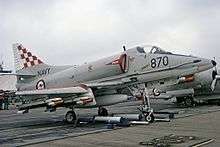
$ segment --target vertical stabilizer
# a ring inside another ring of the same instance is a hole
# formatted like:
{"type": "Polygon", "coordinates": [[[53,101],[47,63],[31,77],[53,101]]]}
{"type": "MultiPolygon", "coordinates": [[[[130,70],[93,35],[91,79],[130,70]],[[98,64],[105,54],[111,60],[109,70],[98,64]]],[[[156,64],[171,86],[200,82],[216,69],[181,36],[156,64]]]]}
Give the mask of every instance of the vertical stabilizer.
{"type": "Polygon", "coordinates": [[[17,44],[13,44],[14,59],[15,69],[17,71],[22,70],[20,69],[24,69],[35,66],[36,65],[44,64],[38,57],[34,55],[25,48],[21,45],[23,44],[15,43],[17,44]]]}

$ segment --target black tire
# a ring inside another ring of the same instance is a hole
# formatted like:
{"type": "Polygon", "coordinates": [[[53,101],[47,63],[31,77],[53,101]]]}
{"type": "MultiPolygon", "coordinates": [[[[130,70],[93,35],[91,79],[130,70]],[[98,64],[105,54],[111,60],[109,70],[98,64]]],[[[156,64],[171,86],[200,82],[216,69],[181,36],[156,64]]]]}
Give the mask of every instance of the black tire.
{"type": "Polygon", "coordinates": [[[217,101],[217,106],[220,106],[220,100],[217,101]]]}
{"type": "Polygon", "coordinates": [[[150,115],[146,114],[145,117],[145,121],[149,122],[150,123],[154,122],[155,118],[152,112],[150,115]]]}
{"type": "Polygon", "coordinates": [[[76,120],[76,113],[73,111],[68,111],[65,116],[65,121],[70,124],[74,124],[76,120]]]}
{"type": "Polygon", "coordinates": [[[192,97],[186,97],[184,101],[185,106],[188,107],[192,107],[194,105],[194,101],[192,97]]]}
{"type": "Polygon", "coordinates": [[[180,98],[176,98],[176,103],[179,104],[183,103],[184,99],[179,97],[180,98]]]}
{"type": "Polygon", "coordinates": [[[100,107],[102,108],[99,108],[98,112],[98,116],[108,116],[108,110],[106,108],[100,107]]]}

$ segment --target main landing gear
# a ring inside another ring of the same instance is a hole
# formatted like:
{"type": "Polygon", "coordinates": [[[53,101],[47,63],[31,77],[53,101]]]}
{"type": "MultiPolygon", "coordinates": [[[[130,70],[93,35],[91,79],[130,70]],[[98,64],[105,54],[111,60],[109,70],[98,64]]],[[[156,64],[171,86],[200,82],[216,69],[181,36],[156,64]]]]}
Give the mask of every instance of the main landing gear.
{"type": "Polygon", "coordinates": [[[68,111],[65,116],[65,121],[70,124],[74,124],[77,120],[76,118],[76,114],[75,111],[71,110],[72,111],[68,111]]]}
{"type": "MultiPolygon", "coordinates": [[[[67,112],[65,116],[65,121],[70,124],[72,124],[76,123],[77,120],[77,116],[74,110],[71,110],[67,112]]],[[[98,110],[98,116],[108,116],[108,110],[107,109],[103,107],[99,107],[98,110]]]]}
{"type": "MultiPolygon", "coordinates": [[[[77,116],[73,108],[72,110],[68,111],[65,116],[65,121],[70,124],[75,124],[77,121],[77,116]]],[[[98,116],[108,116],[108,110],[107,109],[103,107],[99,107],[98,110],[98,116]]]]}
{"type": "Polygon", "coordinates": [[[98,108],[98,116],[108,116],[108,110],[105,108],[101,106],[101,107],[98,108]]]}
{"type": "Polygon", "coordinates": [[[193,96],[185,96],[187,97],[182,97],[176,98],[177,105],[181,105],[182,104],[186,107],[192,107],[196,106],[196,102],[193,98],[193,96]]]}
{"type": "Polygon", "coordinates": [[[188,96],[184,98],[184,105],[187,107],[191,107],[195,106],[195,100],[194,102],[193,98],[194,97],[188,96]]]}

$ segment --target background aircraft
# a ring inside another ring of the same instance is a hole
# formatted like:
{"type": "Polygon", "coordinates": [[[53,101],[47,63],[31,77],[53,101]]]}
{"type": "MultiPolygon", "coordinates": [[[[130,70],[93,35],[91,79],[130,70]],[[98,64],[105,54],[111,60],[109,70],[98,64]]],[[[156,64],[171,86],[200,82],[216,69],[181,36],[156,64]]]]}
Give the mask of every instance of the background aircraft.
{"type": "Polygon", "coordinates": [[[161,86],[159,83],[155,84],[157,83],[151,84],[165,92],[159,96],[153,97],[155,98],[168,99],[175,97],[177,101],[178,104],[184,102],[185,106],[192,106],[197,103],[206,101],[206,102],[214,100],[217,100],[219,105],[220,101],[220,84],[219,82],[220,76],[216,66],[215,68],[191,75],[181,79],[177,84],[165,86],[161,86]]]}
{"type": "MultiPolygon", "coordinates": [[[[63,107],[70,108],[65,117],[68,122],[75,122],[76,116],[73,108],[78,108],[99,107],[99,115],[108,115],[107,110],[102,106],[105,106],[127,101],[129,95],[136,95],[138,92],[148,96],[150,93],[146,88],[148,82],[162,80],[167,81],[171,84],[175,84],[177,82],[183,77],[191,75],[211,68],[215,65],[215,61],[197,57],[175,54],[163,50],[158,47],[154,46],[135,47],[127,50],[119,54],[78,66],[51,66],[46,64],[41,60],[35,56],[20,44],[14,44],[13,47],[16,71],[17,79],[17,90],[16,95],[23,99],[23,103],[19,108],[20,111],[26,112],[30,109],[41,107],[46,107],[46,111],[55,111],[57,107],[63,107]]],[[[150,114],[146,116],[151,120],[154,116],[150,114]]]]}

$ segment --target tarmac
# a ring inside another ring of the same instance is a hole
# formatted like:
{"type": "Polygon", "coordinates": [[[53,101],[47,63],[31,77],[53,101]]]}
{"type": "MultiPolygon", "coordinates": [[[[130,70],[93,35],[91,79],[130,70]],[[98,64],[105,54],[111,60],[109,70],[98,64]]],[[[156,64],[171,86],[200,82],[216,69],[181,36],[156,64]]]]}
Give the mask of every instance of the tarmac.
{"type": "Polygon", "coordinates": [[[220,112],[212,112],[214,113],[209,113],[195,116],[178,119],[172,121],[168,123],[167,122],[160,123],[154,123],[147,126],[134,126],[126,128],[105,132],[97,133],[76,137],[60,140],[43,143],[31,146],[33,147],[52,146],[55,147],[77,147],[81,146],[86,147],[84,146],[91,147],[120,147],[124,146],[128,147],[141,146],[139,143],[145,141],[155,138],[157,138],[172,134],[177,135],[191,136],[195,136],[201,138],[201,140],[195,142],[193,141],[185,143],[173,145],[174,146],[189,146],[206,140],[213,139],[211,143],[205,146],[212,147],[216,147],[220,146],[220,112]]]}
{"type": "MultiPolygon", "coordinates": [[[[148,125],[133,125],[129,127],[116,127],[113,129],[108,129],[106,124],[83,124],[79,125],[75,128],[73,125],[63,123],[63,116],[67,110],[65,109],[61,109],[56,112],[50,113],[46,113],[41,109],[33,110],[32,113],[24,114],[16,114],[16,110],[0,111],[0,146],[21,146],[42,147],[46,146],[61,147],[79,146],[98,147],[106,147],[139,146],[137,147],[146,146],[183,146],[181,147],[190,146],[206,146],[215,147],[220,146],[220,107],[213,105],[200,106],[193,108],[189,108],[177,107],[176,105],[169,102],[161,102],[155,101],[152,106],[157,111],[163,111],[178,112],[170,122],[155,122],[148,125]]],[[[130,102],[108,107],[108,110],[113,113],[138,113],[137,106],[140,104],[137,102],[130,102]]],[[[76,112],[81,116],[89,116],[97,114],[96,109],[83,109],[76,112]]]]}

